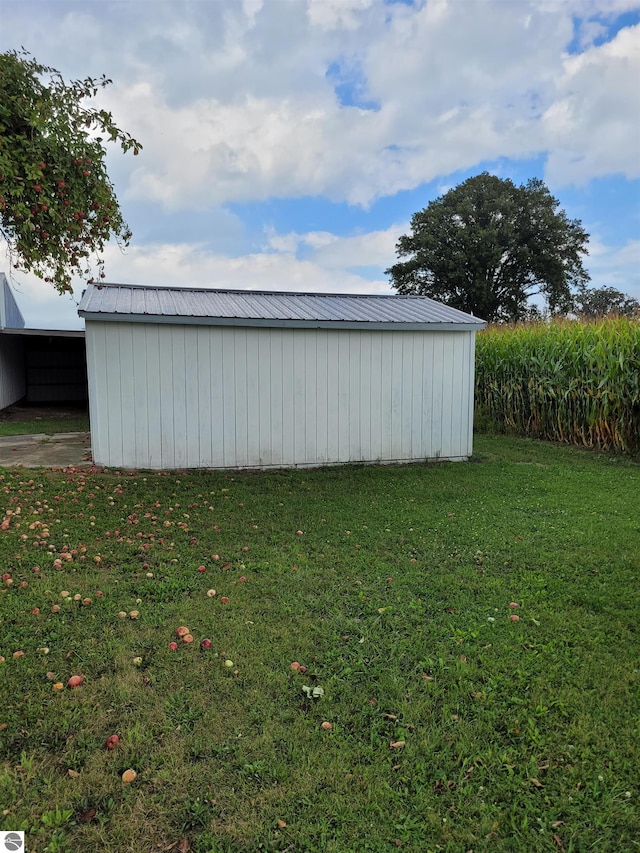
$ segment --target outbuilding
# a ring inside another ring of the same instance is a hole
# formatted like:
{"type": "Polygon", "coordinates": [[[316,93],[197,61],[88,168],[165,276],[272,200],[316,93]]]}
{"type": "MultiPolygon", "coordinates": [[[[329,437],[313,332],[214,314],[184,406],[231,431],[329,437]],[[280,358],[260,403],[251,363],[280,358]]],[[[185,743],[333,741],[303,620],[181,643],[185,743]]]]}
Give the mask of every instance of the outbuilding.
{"type": "Polygon", "coordinates": [[[421,296],[288,293],[103,284],[88,286],[78,309],[85,324],[93,462],[106,466],[155,469],[309,466],[356,462],[407,462],[419,460],[465,460],[472,452],[475,333],[484,326],[484,321],[421,296]]]}
{"type": "Polygon", "coordinates": [[[5,274],[0,272],[0,410],[17,403],[24,404],[52,405],[69,404],[80,406],[87,405],[87,385],[84,331],[51,330],[26,328],[24,319],[5,274]]]}

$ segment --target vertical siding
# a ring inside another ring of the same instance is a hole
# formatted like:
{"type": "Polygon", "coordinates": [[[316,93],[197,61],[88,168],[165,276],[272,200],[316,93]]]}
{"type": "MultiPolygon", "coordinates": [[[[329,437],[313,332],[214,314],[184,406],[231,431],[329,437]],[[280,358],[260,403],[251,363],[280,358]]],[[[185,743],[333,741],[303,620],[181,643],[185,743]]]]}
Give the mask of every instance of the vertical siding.
{"type": "Polygon", "coordinates": [[[13,293],[5,274],[0,271],[0,328],[7,328],[20,329],[25,327],[25,321],[13,295],[13,293]]]}
{"type": "Polygon", "coordinates": [[[26,375],[23,342],[19,339],[0,334],[0,410],[11,405],[24,397],[26,393],[26,375]]]}
{"type": "Polygon", "coordinates": [[[381,461],[468,457],[472,447],[474,332],[347,331],[109,323],[87,321],[86,330],[94,459],[98,464],[147,468],[297,465],[355,461],[381,461]]]}
{"type": "Polygon", "coordinates": [[[96,327],[95,333],[90,335],[85,333],[87,357],[87,368],[89,392],[89,407],[92,454],[94,460],[99,458],[107,460],[113,455],[109,446],[108,437],[104,415],[104,408],[106,401],[104,390],[106,367],[106,360],[103,353],[104,337],[96,327]]]}
{"type": "MultiPolygon", "coordinates": [[[[145,402],[136,421],[140,429],[148,433],[148,457],[143,456],[144,440],[139,440],[138,446],[140,455],[136,455],[136,462],[132,467],[144,464],[144,459],[148,459],[148,468],[161,468],[168,463],[163,456],[162,406],[161,387],[161,358],[162,346],[160,336],[160,326],[150,325],[142,331],[133,330],[137,337],[141,338],[143,348],[146,352],[146,362],[142,359],[131,367],[141,374],[141,386],[147,385],[145,402]]],[[[123,401],[123,405],[127,405],[131,401],[123,401]]],[[[118,405],[116,400],[113,405],[118,405]]]]}

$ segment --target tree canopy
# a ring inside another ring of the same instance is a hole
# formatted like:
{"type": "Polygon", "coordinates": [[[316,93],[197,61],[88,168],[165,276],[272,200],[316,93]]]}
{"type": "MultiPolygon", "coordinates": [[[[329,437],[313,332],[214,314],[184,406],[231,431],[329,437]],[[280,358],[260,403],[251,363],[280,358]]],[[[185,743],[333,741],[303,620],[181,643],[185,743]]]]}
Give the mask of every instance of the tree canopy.
{"type": "Polygon", "coordinates": [[[136,156],[142,147],[134,138],[117,127],[110,112],[88,106],[87,101],[112,82],[105,77],[68,82],[54,69],[40,64],[25,52],[10,51],[0,54],[0,233],[7,242],[12,267],[21,271],[30,271],[51,284],[61,293],[71,289],[71,280],[76,275],[92,280],[94,263],[98,276],[104,276],[102,254],[106,242],[113,236],[124,246],[132,234],[125,222],[105,165],[105,142],[118,142],[125,153],[131,149],[136,156]]]}
{"type": "Polygon", "coordinates": [[[579,317],[592,318],[613,315],[633,317],[640,314],[640,302],[634,298],[610,286],[595,288],[589,288],[581,286],[575,296],[573,310],[579,317]]]}
{"type": "Polygon", "coordinates": [[[586,283],[590,278],[582,263],[589,237],[579,220],[570,220],[542,181],[535,178],[520,186],[485,172],[467,180],[435,200],[411,218],[411,232],[401,237],[396,248],[400,261],[386,271],[398,292],[423,294],[489,321],[517,320],[527,315],[529,298],[540,293],[551,313],[567,311],[572,303],[572,289],[586,283]]]}

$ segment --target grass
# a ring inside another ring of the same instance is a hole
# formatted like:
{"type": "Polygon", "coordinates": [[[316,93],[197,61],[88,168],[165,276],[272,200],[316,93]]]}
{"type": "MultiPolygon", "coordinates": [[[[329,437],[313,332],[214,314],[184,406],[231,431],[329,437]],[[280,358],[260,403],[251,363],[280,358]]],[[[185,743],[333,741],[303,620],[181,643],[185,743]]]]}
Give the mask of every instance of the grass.
{"type": "Polygon", "coordinates": [[[7,436],[41,434],[51,435],[60,433],[83,432],[89,432],[89,417],[85,410],[80,408],[76,409],[19,408],[11,407],[0,412],[0,436],[7,436]]]}
{"type": "Polygon", "coordinates": [[[260,473],[1,472],[5,514],[0,535],[0,560],[11,579],[0,599],[0,804],[0,829],[26,829],[29,850],[143,852],[171,849],[194,853],[418,851],[599,851],[636,851],[640,837],[640,726],[639,465],[634,462],[522,439],[478,436],[472,463],[260,473]],[[196,642],[168,649],[180,624],[190,627],[196,642]],[[81,687],[56,691],[73,673],[86,676],[81,687]],[[130,786],[119,778],[128,767],[139,774],[130,786]],[[111,733],[122,738],[115,750],[103,748],[111,733]],[[198,648],[202,637],[212,638],[210,651],[198,648]],[[304,674],[289,667],[294,660],[309,668],[304,674]]]}

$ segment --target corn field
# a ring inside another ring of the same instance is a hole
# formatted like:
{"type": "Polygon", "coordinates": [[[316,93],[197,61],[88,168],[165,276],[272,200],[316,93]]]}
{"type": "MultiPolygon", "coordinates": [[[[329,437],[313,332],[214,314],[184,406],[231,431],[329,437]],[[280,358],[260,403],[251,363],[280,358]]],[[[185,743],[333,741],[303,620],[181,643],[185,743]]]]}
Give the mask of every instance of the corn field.
{"type": "Polygon", "coordinates": [[[634,453],[640,451],[640,321],[628,318],[605,319],[590,322],[567,321],[490,327],[478,334],[476,342],[476,409],[481,421],[489,421],[496,429],[504,429],[523,435],[591,447],[634,453]]]}

